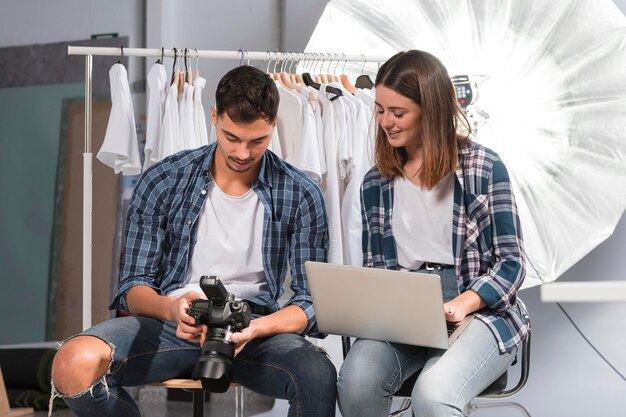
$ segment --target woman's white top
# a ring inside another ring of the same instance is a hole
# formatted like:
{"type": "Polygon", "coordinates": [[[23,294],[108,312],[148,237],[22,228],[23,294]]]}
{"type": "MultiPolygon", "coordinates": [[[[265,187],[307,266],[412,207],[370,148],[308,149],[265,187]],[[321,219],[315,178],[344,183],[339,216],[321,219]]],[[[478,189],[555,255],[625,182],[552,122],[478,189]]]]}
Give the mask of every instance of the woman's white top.
{"type": "Polygon", "coordinates": [[[199,286],[200,276],[217,276],[224,284],[227,290],[232,293],[239,299],[250,299],[269,291],[265,277],[262,259],[262,242],[264,207],[252,188],[242,196],[231,196],[224,193],[213,181],[208,188],[208,196],[199,216],[197,234],[197,240],[188,269],[184,287],[167,294],[171,296],[179,296],[191,290],[203,294],[199,286]]]}
{"type": "Polygon", "coordinates": [[[431,191],[414,184],[406,178],[396,177],[394,181],[392,231],[395,239],[398,258],[398,265],[402,268],[410,270],[419,269],[425,261],[450,265],[454,264],[452,240],[453,203],[454,191],[454,173],[446,175],[431,191]]]}
{"type": "Polygon", "coordinates": [[[98,160],[113,168],[116,174],[121,172],[125,175],[137,175],[141,173],[141,165],[133,109],[126,68],[118,63],[113,65],[109,72],[112,106],[103,143],[97,155],[98,160]]]}
{"type": "Polygon", "coordinates": [[[160,132],[164,113],[165,101],[167,94],[167,77],[165,68],[161,63],[156,63],[150,70],[147,77],[148,91],[147,125],[146,128],[146,144],[144,148],[144,162],[143,169],[145,170],[158,161],[158,150],[160,142],[160,132]]]}

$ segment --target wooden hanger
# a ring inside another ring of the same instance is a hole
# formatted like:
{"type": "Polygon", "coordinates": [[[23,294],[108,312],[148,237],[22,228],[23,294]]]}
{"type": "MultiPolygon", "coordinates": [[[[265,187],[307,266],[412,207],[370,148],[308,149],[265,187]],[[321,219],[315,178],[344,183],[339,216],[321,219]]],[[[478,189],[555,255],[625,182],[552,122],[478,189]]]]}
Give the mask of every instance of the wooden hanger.
{"type": "Polygon", "coordinates": [[[354,95],[356,91],[356,87],[350,82],[349,78],[346,74],[342,74],[341,76],[340,74],[340,80],[345,89],[349,91],[350,93],[354,95]]]}

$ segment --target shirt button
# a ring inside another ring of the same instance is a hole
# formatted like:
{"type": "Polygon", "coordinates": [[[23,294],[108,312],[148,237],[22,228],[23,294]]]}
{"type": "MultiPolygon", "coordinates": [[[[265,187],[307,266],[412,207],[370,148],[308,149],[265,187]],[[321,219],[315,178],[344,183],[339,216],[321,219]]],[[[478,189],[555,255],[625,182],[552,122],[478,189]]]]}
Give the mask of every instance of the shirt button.
{"type": "Polygon", "coordinates": [[[205,195],[206,194],[206,190],[204,188],[201,192],[202,195],[205,195]]]}
{"type": "Polygon", "coordinates": [[[188,220],[188,225],[191,225],[192,221],[190,220],[188,220]]]}

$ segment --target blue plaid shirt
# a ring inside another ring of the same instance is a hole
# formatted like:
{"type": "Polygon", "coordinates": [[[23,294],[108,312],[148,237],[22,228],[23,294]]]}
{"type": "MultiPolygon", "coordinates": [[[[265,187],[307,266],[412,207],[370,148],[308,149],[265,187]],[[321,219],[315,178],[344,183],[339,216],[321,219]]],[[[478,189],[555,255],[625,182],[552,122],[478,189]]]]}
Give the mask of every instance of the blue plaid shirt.
{"type": "MultiPolygon", "coordinates": [[[[110,308],[128,311],[126,296],[130,288],[139,285],[151,287],[162,295],[182,287],[196,242],[198,217],[207,197],[207,187],[213,181],[210,170],[217,144],[213,144],[197,149],[178,153],[153,166],[142,175],[134,191],[128,213],[125,244],[121,256],[119,287],[110,308]]],[[[264,206],[263,243],[263,263],[269,292],[247,301],[253,302],[253,312],[263,315],[280,310],[278,299],[284,293],[283,284],[290,264],[291,268],[291,288],[294,293],[286,305],[298,305],[309,319],[305,334],[315,331],[315,316],[303,262],[309,260],[326,262],[329,243],[326,211],[321,191],[308,177],[267,150],[262,158],[260,173],[252,187],[264,206]]]]}
{"type": "MultiPolygon", "coordinates": [[[[454,196],[452,250],[454,257],[459,292],[474,290],[488,306],[476,313],[476,317],[488,326],[496,338],[501,352],[511,352],[526,336],[529,330],[521,318],[521,305],[516,302],[516,294],[522,283],[525,275],[525,256],[518,214],[507,170],[497,154],[478,144],[472,143],[459,150],[459,166],[456,172],[454,196]]],[[[398,269],[396,245],[392,230],[393,198],[393,178],[382,176],[375,165],[366,175],[361,190],[361,199],[363,230],[362,242],[364,258],[363,264],[367,267],[390,269],[398,269]]]]}

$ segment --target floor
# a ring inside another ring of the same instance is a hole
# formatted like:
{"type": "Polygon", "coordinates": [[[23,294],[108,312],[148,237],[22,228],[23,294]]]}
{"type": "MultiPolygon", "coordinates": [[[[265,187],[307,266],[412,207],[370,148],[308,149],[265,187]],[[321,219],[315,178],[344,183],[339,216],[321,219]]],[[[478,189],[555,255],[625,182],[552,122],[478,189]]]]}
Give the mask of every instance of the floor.
{"type": "MultiPolygon", "coordinates": [[[[143,417],[190,417],[192,413],[191,403],[178,401],[169,401],[165,403],[152,401],[138,401],[143,417]]],[[[244,404],[244,416],[269,417],[283,417],[287,415],[288,411],[288,403],[284,400],[276,400],[273,405],[268,408],[267,404],[251,403],[244,404]]],[[[475,411],[470,415],[474,417],[530,417],[530,414],[524,414],[519,408],[519,406],[505,405],[510,403],[500,402],[504,406],[500,406],[496,408],[486,408],[475,411]]],[[[228,417],[235,416],[235,408],[233,403],[227,403],[223,401],[209,401],[205,409],[205,417],[228,417]]],[[[75,415],[70,411],[65,409],[53,412],[53,417],[72,417],[75,415]]],[[[44,417],[48,415],[45,411],[39,411],[34,414],[35,417],[44,417]]],[[[399,405],[399,401],[395,400],[393,410],[399,405]]],[[[496,405],[496,402],[487,403],[488,406],[496,405]]],[[[409,417],[408,411],[404,416],[409,417]]],[[[337,416],[341,415],[337,409],[337,416]]]]}

